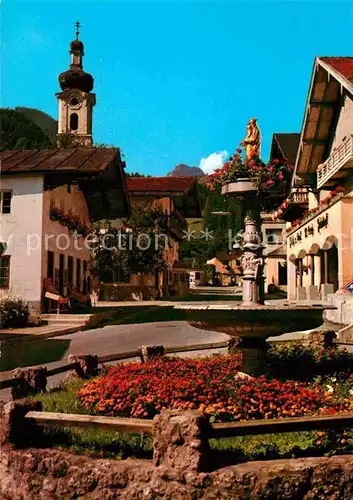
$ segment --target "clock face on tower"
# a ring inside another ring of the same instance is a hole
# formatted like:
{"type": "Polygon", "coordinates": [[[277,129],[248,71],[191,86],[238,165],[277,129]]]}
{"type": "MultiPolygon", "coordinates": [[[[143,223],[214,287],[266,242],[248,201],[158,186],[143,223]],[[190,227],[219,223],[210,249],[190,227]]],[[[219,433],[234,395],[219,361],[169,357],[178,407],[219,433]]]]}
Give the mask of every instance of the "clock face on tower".
{"type": "Polygon", "coordinates": [[[78,96],[74,96],[70,98],[69,103],[72,108],[77,109],[81,106],[82,102],[80,98],[78,96]]]}

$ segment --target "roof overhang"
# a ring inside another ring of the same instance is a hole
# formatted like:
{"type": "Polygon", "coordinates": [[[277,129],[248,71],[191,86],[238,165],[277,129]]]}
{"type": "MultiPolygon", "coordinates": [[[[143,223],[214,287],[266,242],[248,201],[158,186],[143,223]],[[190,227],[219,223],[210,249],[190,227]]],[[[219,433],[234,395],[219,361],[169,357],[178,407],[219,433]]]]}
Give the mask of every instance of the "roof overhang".
{"type": "Polygon", "coordinates": [[[167,197],[172,198],[176,209],[186,218],[201,218],[201,208],[200,197],[198,187],[197,177],[196,176],[186,189],[174,189],[170,190],[166,189],[137,189],[129,188],[128,190],[130,197],[149,197],[155,199],[167,197]]]}
{"type": "Polygon", "coordinates": [[[294,165],[298,149],[299,142],[300,138],[300,133],[273,133],[271,146],[270,153],[270,158],[271,160],[275,158],[282,159],[287,159],[290,164],[294,165]]]}
{"type": "Polygon", "coordinates": [[[329,151],[333,141],[333,136],[344,95],[349,94],[353,97],[353,83],[347,79],[331,66],[321,59],[316,57],[314,64],[303,122],[300,140],[293,179],[297,176],[304,180],[305,184],[316,185],[316,175],[317,167],[323,162],[329,151]]]}
{"type": "Polygon", "coordinates": [[[1,169],[1,176],[35,176],[42,175],[44,179],[44,190],[53,189],[59,186],[75,184],[79,186],[85,197],[92,221],[107,218],[127,217],[130,213],[130,207],[125,180],[124,165],[121,159],[119,148],[78,148],[73,149],[30,150],[14,151],[5,151],[0,153],[1,169]]]}

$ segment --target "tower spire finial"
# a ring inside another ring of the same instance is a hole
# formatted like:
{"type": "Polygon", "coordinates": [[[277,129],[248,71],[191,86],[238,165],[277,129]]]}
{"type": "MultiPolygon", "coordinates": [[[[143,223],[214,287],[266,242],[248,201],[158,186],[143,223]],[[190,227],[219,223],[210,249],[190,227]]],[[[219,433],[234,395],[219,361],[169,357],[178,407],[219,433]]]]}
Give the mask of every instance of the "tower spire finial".
{"type": "Polygon", "coordinates": [[[79,21],[77,21],[75,22],[76,32],[76,38],[78,41],[80,30],[81,25],[79,21]]]}

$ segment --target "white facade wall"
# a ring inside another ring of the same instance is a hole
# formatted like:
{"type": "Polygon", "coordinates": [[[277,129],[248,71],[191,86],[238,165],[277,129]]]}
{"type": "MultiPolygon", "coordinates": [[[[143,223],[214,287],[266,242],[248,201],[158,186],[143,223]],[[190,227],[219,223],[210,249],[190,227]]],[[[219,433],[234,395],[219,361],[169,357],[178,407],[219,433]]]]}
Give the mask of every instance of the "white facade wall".
{"type": "Polygon", "coordinates": [[[31,176],[19,175],[21,176],[2,176],[1,181],[1,190],[12,189],[11,214],[1,214],[0,240],[8,245],[5,255],[10,255],[10,290],[0,289],[0,296],[11,294],[17,294],[34,305],[38,305],[41,299],[41,291],[42,247],[41,243],[43,220],[43,175],[31,176]]]}
{"type": "Polygon", "coordinates": [[[332,147],[330,153],[331,154],[335,148],[341,145],[343,139],[349,135],[353,134],[353,101],[347,94],[344,99],[343,105],[341,109],[336,129],[332,147]]]}
{"type": "Polygon", "coordinates": [[[54,269],[56,277],[59,270],[60,254],[64,255],[64,294],[67,294],[68,256],[73,257],[73,281],[76,286],[76,277],[77,259],[81,260],[80,282],[83,287],[84,261],[89,271],[90,250],[85,246],[83,237],[76,237],[66,226],[50,219],[50,209],[53,205],[64,212],[79,216],[81,221],[89,226],[89,217],[88,208],[83,194],[77,186],[71,186],[70,190],[66,185],[49,191],[44,191],[44,180],[42,175],[32,176],[28,175],[6,176],[1,178],[1,190],[12,190],[11,214],[0,214],[0,241],[7,243],[7,248],[4,254],[10,256],[10,268],[9,289],[0,289],[0,297],[15,294],[29,302],[31,306],[37,309],[42,309],[43,287],[43,279],[47,277],[47,261],[48,251],[54,252],[54,269]]]}

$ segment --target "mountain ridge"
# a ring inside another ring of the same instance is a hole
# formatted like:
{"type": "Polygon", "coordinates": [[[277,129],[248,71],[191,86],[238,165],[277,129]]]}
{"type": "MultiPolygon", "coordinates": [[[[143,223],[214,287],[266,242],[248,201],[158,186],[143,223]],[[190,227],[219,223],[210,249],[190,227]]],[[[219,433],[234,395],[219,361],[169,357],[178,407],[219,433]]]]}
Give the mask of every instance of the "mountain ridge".
{"type": "Polygon", "coordinates": [[[179,164],[174,167],[172,171],[167,174],[167,176],[181,177],[186,176],[196,176],[200,177],[205,175],[203,171],[200,167],[189,166],[185,164],[179,164]]]}

